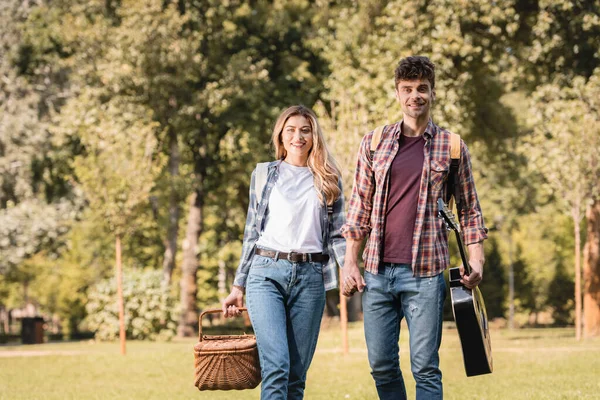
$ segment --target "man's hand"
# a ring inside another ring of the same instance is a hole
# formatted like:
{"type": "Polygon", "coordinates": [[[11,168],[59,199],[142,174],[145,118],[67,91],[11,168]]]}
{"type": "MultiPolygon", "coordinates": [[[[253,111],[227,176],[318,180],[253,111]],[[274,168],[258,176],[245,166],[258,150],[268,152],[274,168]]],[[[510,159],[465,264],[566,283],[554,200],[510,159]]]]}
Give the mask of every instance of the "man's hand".
{"type": "Polygon", "coordinates": [[[345,263],[343,270],[343,281],[341,285],[342,294],[347,297],[351,297],[356,291],[363,292],[364,288],[366,284],[362,275],[361,274],[357,264],[355,263],[345,263]]]}
{"type": "Polygon", "coordinates": [[[241,315],[241,311],[237,308],[243,307],[243,299],[244,293],[242,289],[237,286],[233,286],[231,292],[223,302],[222,308],[224,317],[227,318],[241,315]]]}
{"type": "Polygon", "coordinates": [[[483,242],[473,243],[468,246],[469,260],[469,264],[471,268],[471,275],[464,275],[464,266],[461,265],[460,270],[462,278],[460,282],[464,285],[469,289],[473,289],[481,283],[483,276],[483,265],[485,260],[484,255],[483,246],[483,242]]]}
{"type": "Polygon", "coordinates": [[[483,276],[483,264],[477,261],[469,260],[469,264],[471,268],[471,275],[465,275],[464,266],[460,265],[460,270],[462,278],[460,281],[463,285],[469,289],[473,289],[481,283],[483,276]]]}

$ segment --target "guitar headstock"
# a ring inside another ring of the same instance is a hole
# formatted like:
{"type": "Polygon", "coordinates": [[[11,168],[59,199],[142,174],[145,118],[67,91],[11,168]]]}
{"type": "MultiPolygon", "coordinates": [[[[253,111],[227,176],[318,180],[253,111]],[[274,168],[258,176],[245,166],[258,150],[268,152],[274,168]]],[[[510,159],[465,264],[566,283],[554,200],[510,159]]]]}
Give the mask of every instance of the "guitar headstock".
{"type": "Polygon", "coordinates": [[[438,198],[438,216],[443,219],[448,229],[452,229],[456,232],[460,232],[460,227],[456,221],[453,214],[451,212],[447,207],[442,198],[438,198]]]}

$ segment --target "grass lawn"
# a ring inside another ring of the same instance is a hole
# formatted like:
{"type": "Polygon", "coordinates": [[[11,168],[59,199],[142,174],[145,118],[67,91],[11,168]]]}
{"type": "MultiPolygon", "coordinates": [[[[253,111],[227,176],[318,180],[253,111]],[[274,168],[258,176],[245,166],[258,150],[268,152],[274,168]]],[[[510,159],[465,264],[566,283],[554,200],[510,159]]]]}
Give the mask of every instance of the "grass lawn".
{"type": "MultiPolygon", "coordinates": [[[[71,342],[24,346],[0,346],[0,399],[216,399],[260,399],[259,388],[251,391],[211,392],[200,392],[192,386],[193,362],[192,346],[196,340],[178,340],[168,343],[127,342],[128,355],[124,357],[120,356],[118,343],[71,342]]],[[[466,379],[457,332],[450,328],[444,330],[441,352],[441,366],[444,376],[445,399],[495,399],[502,400],[535,399],[600,399],[600,339],[594,339],[576,342],[573,329],[497,330],[492,332],[494,374],[466,379]]],[[[361,323],[350,325],[350,354],[341,355],[341,339],[337,326],[324,327],[308,377],[305,399],[377,399],[376,393],[369,370],[361,323]]],[[[414,398],[414,382],[410,373],[406,327],[401,334],[401,366],[405,374],[409,398],[414,398]]]]}

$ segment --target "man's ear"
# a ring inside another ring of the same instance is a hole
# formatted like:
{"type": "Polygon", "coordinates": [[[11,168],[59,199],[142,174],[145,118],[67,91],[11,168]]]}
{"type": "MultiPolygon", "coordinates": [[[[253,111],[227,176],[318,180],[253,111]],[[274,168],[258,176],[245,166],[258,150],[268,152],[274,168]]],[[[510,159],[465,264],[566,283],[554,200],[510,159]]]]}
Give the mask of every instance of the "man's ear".
{"type": "Polygon", "coordinates": [[[435,90],[432,90],[432,101],[435,101],[436,97],[436,93],[435,90]]]}

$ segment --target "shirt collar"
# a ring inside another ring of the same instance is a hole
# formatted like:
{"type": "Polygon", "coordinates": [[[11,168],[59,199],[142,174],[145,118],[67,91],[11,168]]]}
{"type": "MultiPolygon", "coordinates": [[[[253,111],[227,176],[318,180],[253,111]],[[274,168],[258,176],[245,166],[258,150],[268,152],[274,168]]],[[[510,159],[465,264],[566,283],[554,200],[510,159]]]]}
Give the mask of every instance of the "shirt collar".
{"type": "MultiPolygon", "coordinates": [[[[433,138],[437,133],[437,128],[435,124],[433,122],[431,118],[430,118],[423,134],[423,136],[425,140],[429,140],[433,138]]],[[[397,125],[394,129],[395,129],[393,134],[394,138],[399,139],[401,133],[401,129],[403,122],[403,118],[397,125]]]]}

